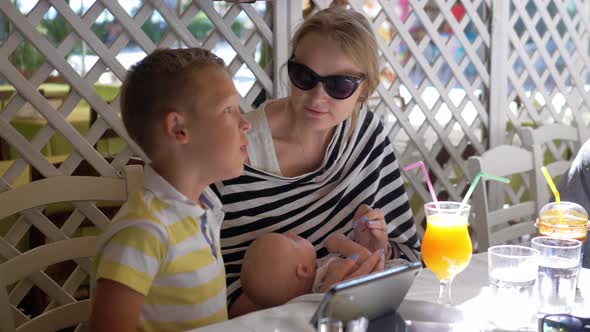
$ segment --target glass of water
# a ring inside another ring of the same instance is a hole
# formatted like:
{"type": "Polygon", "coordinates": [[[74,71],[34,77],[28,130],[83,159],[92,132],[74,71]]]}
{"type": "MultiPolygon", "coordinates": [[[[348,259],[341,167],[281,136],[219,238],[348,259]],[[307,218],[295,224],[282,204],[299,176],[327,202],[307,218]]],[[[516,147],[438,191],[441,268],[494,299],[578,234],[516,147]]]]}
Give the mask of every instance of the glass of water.
{"type": "Polygon", "coordinates": [[[534,320],[536,315],[533,294],[538,271],[538,264],[539,252],[535,249],[523,246],[513,245],[499,245],[488,248],[488,267],[489,287],[491,291],[489,315],[493,324],[503,329],[516,330],[534,325],[534,320]]]}
{"type": "Polygon", "coordinates": [[[540,252],[540,257],[538,275],[538,291],[539,303],[538,312],[544,314],[550,314],[569,313],[574,302],[576,289],[576,279],[580,268],[581,242],[575,239],[555,238],[544,236],[533,238],[531,246],[540,252]]]}

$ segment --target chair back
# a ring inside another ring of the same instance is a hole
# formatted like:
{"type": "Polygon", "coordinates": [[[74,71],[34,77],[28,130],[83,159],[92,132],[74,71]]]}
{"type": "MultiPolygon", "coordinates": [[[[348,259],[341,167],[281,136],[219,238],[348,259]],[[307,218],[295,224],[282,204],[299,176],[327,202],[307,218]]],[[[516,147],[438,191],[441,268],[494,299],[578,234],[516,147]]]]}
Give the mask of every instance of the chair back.
{"type": "Polygon", "coordinates": [[[471,200],[472,210],[474,216],[472,226],[476,236],[476,247],[478,252],[485,252],[489,246],[504,243],[521,242],[526,235],[536,233],[533,221],[540,208],[537,203],[537,197],[539,193],[539,187],[542,183],[539,167],[540,160],[532,152],[519,147],[508,145],[501,145],[485,152],[482,156],[469,157],[468,162],[469,171],[474,175],[480,172],[521,180],[520,197],[525,197],[524,186],[528,185],[528,199],[524,201],[519,199],[506,205],[502,189],[501,194],[500,208],[490,211],[489,196],[488,188],[488,184],[484,181],[480,181],[475,189],[471,200]]]}
{"type": "MultiPolygon", "coordinates": [[[[97,244],[97,237],[92,236],[69,239],[50,243],[30,250],[5,262],[0,265],[0,318],[0,332],[51,332],[74,326],[89,321],[91,310],[90,300],[77,301],[73,296],[69,294],[52,279],[47,276],[43,271],[47,266],[79,258],[89,258],[95,255],[97,244]],[[49,294],[53,294],[61,305],[45,312],[33,319],[27,320],[17,328],[15,324],[15,318],[22,320],[22,313],[11,304],[8,287],[26,278],[30,278],[34,282],[41,282],[36,285],[49,294]]],[[[86,267],[88,275],[92,276],[92,266],[87,261],[86,267]]]]}
{"type": "Polygon", "coordinates": [[[0,199],[3,203],[0,207],[0,220],[6,217],[32,208],[60,202],[111,201],[127,201],[128,195],[141,188],[143,175],[143,167],[139,165],[128,165],[124,169],[125,178],[89,176],[68,176],[64,175],[46,178],[0,193],[0,199]]]}
{"type": "MultiPolygon", "coordinates": [[[[518,128],[517,131],[521,138],[523,146],[535,154],[540,156],[541,165],[539,167],[544,165],[556,184],[561,176],[570,168],[572,162],[581,146],[584,142],[584,135],[580,129],[566,125],[560,124],[547,124],[534,129],[529,127],[518,128]]],[[[538,197],[539,201],[538,203],[541,207],[550,201],[552,194],[546,184],[540,188],[541,195],[538,197]]]]}
{"type": "Polygon", "coordinates": [[[19,252],[7,239],[0,237],[0,254],[6,261],[0,264],[0,328],[0,332],[15,331],[56,331],[88,320],[90,312],[90,300],[76,301],[73,295],[92,274],[93,266],[90,257],[94,256],[96,245],[96,238],[87,236],[71,239],[47,218],[39,208],[54,203],[119,201],[126,202],[131,194],[141,188],[143,181],[143,167],[139,165],[127,165],[124,170],[124,177],[75,176],[58,176],[41,179],[0,193],[0,220],[18,213],[24,216],[37,228],[43,231],[54,242],[37,247],[23,253],[19,252]],[[16,308],[26,294],[31,290],[32,286],[36,286],[52,299],[44,312],[32,319],[16,308]],[[54,281],[45,267],[58,263],[74,260],[77,266],[61,286],[54,281]]]}

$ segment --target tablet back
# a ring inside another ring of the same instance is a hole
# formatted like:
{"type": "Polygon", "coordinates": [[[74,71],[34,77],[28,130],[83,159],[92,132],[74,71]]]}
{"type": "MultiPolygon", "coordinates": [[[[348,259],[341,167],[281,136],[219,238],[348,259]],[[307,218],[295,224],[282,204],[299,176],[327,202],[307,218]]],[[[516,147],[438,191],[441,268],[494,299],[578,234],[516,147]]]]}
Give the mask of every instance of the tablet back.
{"type": "Polygon", "coordinates": [[[421,262],[414,262],[357,278],[345,281],[332,286],[326,293],[311,321],[312,325],[317,326],[317,318],[322,317],[331,317],[342,321],[346,321],[363,316],[370,320],[396,311],[421,268],[421,262]]]}

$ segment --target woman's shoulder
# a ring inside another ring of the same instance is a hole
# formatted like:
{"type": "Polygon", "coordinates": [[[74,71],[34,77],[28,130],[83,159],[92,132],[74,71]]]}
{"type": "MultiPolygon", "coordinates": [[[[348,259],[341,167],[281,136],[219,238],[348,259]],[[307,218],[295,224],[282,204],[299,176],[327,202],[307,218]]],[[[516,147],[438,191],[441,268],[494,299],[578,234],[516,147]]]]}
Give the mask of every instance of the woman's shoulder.
{"type": "Polygon", "coordinates": [[[285,98],[280,98],[278,99],[274,99],[266,101],[261,107],[264,106],[263,111],[269,126],[271,130],[275,128],[279,128],[284,125],[286,112],[284,111],[288,108],[286,107],[287,99],[285,98]]]}
{"type": "Polygon", "coordinates": [[[280,174],[280,169],[276,156],[273,138],[272,125],[268,116],[269,109],[273,108],[276,100],[268,100],[262,104],[255,110],[246,114],[245,116],[251,124],[251,128],[247,134],[249,142],[247,149],[249,157],[247,163],[249,166],[270,172],[274,174],[280,174]]]}
{"type": "Polygon", "coordinates": [[[271,99],[265,101],[256,108],[255,110],[245,113],[244,116],[252,125],[254,127],[258,124],[265,124],[274,121],[281,112],[279,111],[284,108],[284,99],[271,99]]]}
{"type": "Polygon", "coordinates": [[[363,109],[360,113],[360,114],[362,118],[362,123],[365,124],[371,124],[375,126],[382,125],[380,117],[376,116],[373,111],[371,111],[367,109],[363,109]]]}
{"type": "Polygon", "coordinates": [[[266,136],[268,131],[268,127],[266,115],[266,106],[272,101],[266,101],[259,106],[259,107],[252,111],[244,113],[244,117],[251,123],[251,127],[247,135],[251,139],[254,137],[259,135],[266,136]]]}
{"type": "Polygon", "coordinates": [[[263,103],[259,106],[259,107],[251,111],[247,112],[243,114],[246,119],[253,125],[261,120],[259,119],[264,116],[264,110],[265,106],[268,101],[263,103]]]}
{"type": "Polygon", "coordinates": [[[359,127],[360,131],[363,135],[368,134],[366,133],[372,134],[376,132],[383,132],[383,126],[381,118],[375,114],[371,110],[364,109],[359,113],[359,117],[357,127],[359,127]]]}

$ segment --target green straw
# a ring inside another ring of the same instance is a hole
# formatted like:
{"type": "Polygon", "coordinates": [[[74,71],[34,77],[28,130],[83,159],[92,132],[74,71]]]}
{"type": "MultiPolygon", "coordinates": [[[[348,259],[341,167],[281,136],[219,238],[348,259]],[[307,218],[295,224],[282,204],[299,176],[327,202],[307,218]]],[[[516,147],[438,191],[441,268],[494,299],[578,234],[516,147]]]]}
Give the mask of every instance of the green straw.
{"type": "Polygon", "coordinates": [[[476,186],[481,177],[483,177],[487,179],[491,179],[497,181],[505,183],[510,183],[510,180],[506,178],[493,175],[483,172],[479,172],[475,177],[466,194],[462,202],[462,204],[466,204],[471,195],[475,189],[476,186]]]}

